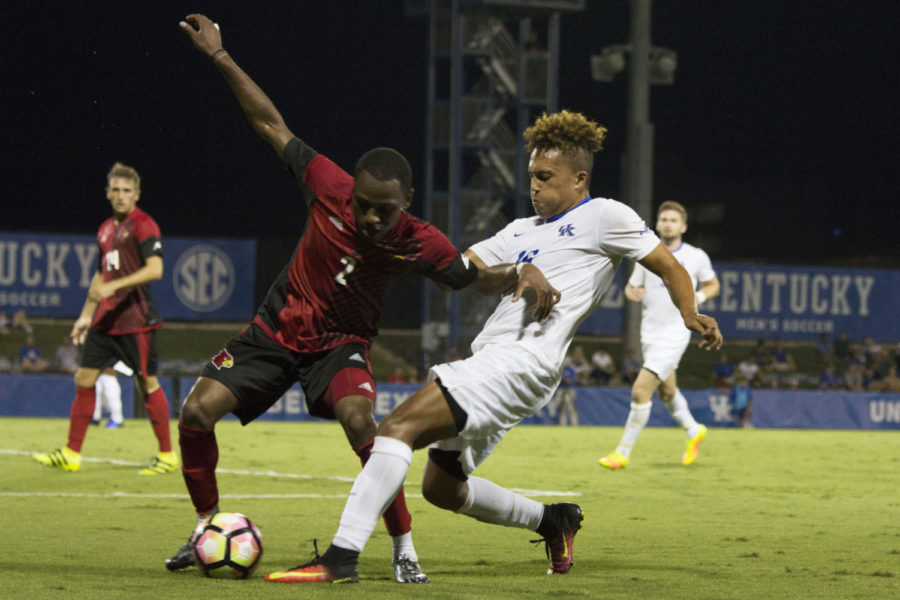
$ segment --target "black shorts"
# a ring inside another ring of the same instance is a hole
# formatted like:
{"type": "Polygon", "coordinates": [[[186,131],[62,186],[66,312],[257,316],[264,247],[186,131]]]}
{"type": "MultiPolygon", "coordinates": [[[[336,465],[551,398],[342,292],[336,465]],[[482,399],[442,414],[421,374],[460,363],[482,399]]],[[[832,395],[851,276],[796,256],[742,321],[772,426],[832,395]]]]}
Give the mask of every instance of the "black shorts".
{"type": "Polygon", "coordinates": [[[136,375],[144,377],[157,375],[158,361],[155,340],[155,330],[126,334],[111,335],[98,332],[89,329],[82,351],[80,366],[86,368],[101,370],[112,366],[120,360],[130,368],[136,375]]]}
{"type": "Polygon", "coordinates": [[[368,397],[374,404],[375,396],[375,384],[368,358],[369,350],[368,343],[352,342],[318,353],[299,353],[284,347],[268,337],[257,324],[252,324],[231,339],[224,348],[215,355],[202,371],[201,376],[221,382],[238,398],[238,406],[233,412],[245,425],[267,411],[297,381],[303,389],[309,414],[326,419],[335,419],[333,405],[342,398],[351,395],[368,397]]]}

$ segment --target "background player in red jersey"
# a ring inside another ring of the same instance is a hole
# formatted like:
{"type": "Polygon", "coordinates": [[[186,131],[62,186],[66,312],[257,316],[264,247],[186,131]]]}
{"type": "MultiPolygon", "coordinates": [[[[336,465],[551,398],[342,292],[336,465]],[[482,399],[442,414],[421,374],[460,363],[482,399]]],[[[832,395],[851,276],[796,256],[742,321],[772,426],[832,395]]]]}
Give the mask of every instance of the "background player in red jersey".
{"type": "MultiPolygon", "coordinates": [[[[198,516],[198,528],[206,516],[218,510],[218,491],[215,477],[218,449],[214,433],[214,424],[231,411],[247,424],[270,408],[296,380],[302,384],[310,414],[338,420],[363,464],[368,460],[375,431],[373,412],[375,385],[368,359],[370,340],[377,334],[377,322],[387,287],[406,272],[418,272],[455,290],[469,286],[485,295],[512,292],[516,300],[529,288],[536,318],[545,318],[559,297],[536,267],[503,265],[481,270],[464,258],[439,230],[407,213],[412,196],[410,165],[400,153],[388,148],[374,148],[358,160],[353,177],[292,134],[272,102],[222,47],[220,31],[206,16],[192,15],[179,24],[199,51],[209,56],[232,89],[251,125],[271,144],[296,177],[308,207],[307,224],[294,257],[274,283],[251,325],[238,334],[211,360],[184,403],[179,428],[184,477],[198,516]]],[[[398,583],[426,583],[410,535],[410,518],[402,489],[383,515],[393,542],[393,570],[398,583]]],[[[192,548],[196,527],[185,545],[165,563],[170,570],[179,570],[193,565],[192,548]]]]}
{"type": "Polygon", "coordinates": [[[136,169],[116,162],[108,174],[106,192],[114,215],[102,223],[98,231],[99,263],[80,316],[76,321],[70,335],[76,345],[84,345],[80,365],[74,376],[76,392],[71,410],[68,443],[61,449],[33,455],[36,461],[68,471],[79,471],[81,462],[80,452],[96,403],[95,385],[101,371],[121,360],[135,373],[137,383],[146,399],[146,410],[158,442],[158,453],[148,467],[138,471],[143,475],[163,474],[175,470],[179,464],[177,454],[172,451],[169,426],[169,403],[156,377],[157,365],[154,331],[163,325],[150,293],[149,283],[161,279],[163,272],[161,234],[157,223],[136,205],[140,197],[140,177],[136,169]]]}

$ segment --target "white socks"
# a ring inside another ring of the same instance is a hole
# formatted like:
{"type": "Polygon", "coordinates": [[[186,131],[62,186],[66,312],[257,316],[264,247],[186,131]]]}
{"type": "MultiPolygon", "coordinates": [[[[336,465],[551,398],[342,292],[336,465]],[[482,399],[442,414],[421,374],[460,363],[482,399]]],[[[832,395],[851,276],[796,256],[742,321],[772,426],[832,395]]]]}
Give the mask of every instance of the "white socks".
{"type": "Polygon", "coordinates": [[[675,421],[686,431],[686,435],[689,439],[695,437],[699,431],[699,426],[693,417],[689,409],[686,399],[683,395],[680,390],[676,388],[676,392],[674,398],[670,402],[666,402],[665,404],[675,421]]]}
{"type": "Polygon", "coordinates": [[[116,376],[112,375],[100,374],[95,384],[96,398],[93,420],[99,421],[101,417],[102,406],[106,406],[110,414],[110,420],[121,425],[123,421],[121,391],[121,387],[116,376]]]}
{"type": "Polygon", "coordinates": [[[361,552],[387,507],[400,489],[407,473],[413,456],[413,450],[402,441],[382,436],[375,436],[370,458],[356,479],[346,503],[340,522],[340,526],[332,542],[335,546],[361,552]]]}
{"type": "Polygon", "coordinates": [[[395,560],[401,555],[405,555],[414,561],[418,562],[418,558],[413,544],[411,532],[408,532],[399,536],[392,536],[392,559],[395,560]]]}
{"type": "Polygon", "coordinates": [[[628,458],[639,435],[648,422],[652,406],[651,402],[639,404],[632,402],[629,414],[621,440],[616,450],[628,458]]]}
{"type": "Polygon", "coordinates": [[[537,529],[543,515],[544,508],[543,504],[514,493],[487,480],[475,477],[468,477],[468,495],[462,506],[454,512],[464,514],[484,522],[512,527],[525,528],[533,531],[537,529]]]}

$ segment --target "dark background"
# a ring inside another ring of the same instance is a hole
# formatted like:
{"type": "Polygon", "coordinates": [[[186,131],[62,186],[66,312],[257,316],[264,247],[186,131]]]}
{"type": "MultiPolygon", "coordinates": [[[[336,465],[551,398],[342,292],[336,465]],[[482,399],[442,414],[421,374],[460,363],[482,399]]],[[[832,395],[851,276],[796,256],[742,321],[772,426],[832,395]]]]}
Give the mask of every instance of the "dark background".
{"type": "MultiPolygon", "coordinates": [[[[103,193],[106,172],[116,159],[136,167],[143,176],[142,207],[155,217],[166,236],[257,237],[265,259],[260,276],[268,281],[288,258],[305,220],[294,182],[269,146],[254,135],[223,80],[180,31],[176,23],[190,12],[204,12],[221,24],[225,47],[275,102],[296,134],[349,170],[363,150],[379,145],[395,146],[411,159],[419,189],[424,168],[427,40],[426,20],[406,17],[402,0],[369,1],[167,2],[97,2],[1,2],[0,41],[3,59],[2,120],[6,153],[0,167],[3,203],[0,230],[93,234],[110,210],[103,193]]],[[[674,85],[652,88],[651,118],[656,128],[655,204],[671,198],[687,205],[693,216],[687,239],[706,246],[714,260],[898,267],[897,133],[898,2],[796,1],[673,2],[657,0],[653,8],[653,44],[675,49],[680,57],[674,85]]],[[[628,3],[624,0],[589,0],[585,13],[563,16],[560,106],[583,112],[610,128],[606,152],[597,156],[592,193],[617,198],[626,109],[626,77],[609,84],[591,81],[588,57],[608,45],[628,42],[628,3]]]]}

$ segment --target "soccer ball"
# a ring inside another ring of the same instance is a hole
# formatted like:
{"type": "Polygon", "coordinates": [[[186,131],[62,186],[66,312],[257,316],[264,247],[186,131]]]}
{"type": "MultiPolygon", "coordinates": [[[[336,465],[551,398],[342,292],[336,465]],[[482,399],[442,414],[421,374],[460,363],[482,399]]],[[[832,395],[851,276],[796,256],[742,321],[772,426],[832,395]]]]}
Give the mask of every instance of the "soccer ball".
{"type": "Polygon", "coordinates": [[[219,512],[207,520],[200,535],[196,539],[194,549],[196,563],[202,573],[207,577],[241,579],[249,578],[259,564],[263,551],[261,535],[257,527],[244,514],[219,512]]]}

